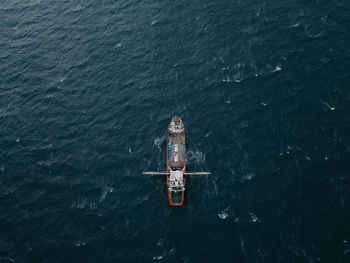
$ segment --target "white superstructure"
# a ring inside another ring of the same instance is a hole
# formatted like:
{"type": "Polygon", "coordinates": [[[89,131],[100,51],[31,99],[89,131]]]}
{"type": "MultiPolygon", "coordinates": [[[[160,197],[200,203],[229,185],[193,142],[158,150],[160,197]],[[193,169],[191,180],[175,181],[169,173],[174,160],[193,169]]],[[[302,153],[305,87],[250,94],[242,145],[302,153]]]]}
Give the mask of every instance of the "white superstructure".
{"type": "Polygon", "coordinates": [[[184,185],[184,178],[183,174],[184,172],[180,170],[171,171],[173,170],[170,171],[169,182],[169,191],[176,192],[184,191],[185,190],[184,185]]]}

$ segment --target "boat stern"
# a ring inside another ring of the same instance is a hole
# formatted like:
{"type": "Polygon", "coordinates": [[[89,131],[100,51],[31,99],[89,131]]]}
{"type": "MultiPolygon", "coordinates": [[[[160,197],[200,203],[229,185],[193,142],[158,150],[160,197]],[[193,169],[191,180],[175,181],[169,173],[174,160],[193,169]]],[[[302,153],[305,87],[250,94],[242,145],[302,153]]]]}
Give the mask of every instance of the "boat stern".
{"type": "Polygon", "coordinates": [[[169,201],[169,205],[172,206],[183,206],[184,200],[184,191],[176,192],[174,192],[168,191],[169,201]]]}
{"type": "Polygon", "coordinates": [[[169,205],[172,206],[183,206],[184,201],[185,183],[184,171],[182,170],[171,170],[169,175],[167,177],[167,182],[169,205]]]}

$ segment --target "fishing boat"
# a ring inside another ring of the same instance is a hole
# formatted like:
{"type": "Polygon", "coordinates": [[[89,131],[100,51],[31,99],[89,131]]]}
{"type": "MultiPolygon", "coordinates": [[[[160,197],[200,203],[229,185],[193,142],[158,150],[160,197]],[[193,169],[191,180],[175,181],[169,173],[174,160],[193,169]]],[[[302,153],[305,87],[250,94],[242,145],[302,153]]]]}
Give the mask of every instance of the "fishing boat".
{"type": "Polygon", "coordinates": [[[166,154],[166,172],[143,172],[143,174],[148,175],[166,175],[166,181],[168,194],[169,206],[183,206],[184,202],[186,179],[186,175],[207,175],[211,172],[186,172],[186,141],[185,130],[184,125],[180,117],[176,116],[172,118],[172,119],[168,127],[167,141],[166,154]]]}

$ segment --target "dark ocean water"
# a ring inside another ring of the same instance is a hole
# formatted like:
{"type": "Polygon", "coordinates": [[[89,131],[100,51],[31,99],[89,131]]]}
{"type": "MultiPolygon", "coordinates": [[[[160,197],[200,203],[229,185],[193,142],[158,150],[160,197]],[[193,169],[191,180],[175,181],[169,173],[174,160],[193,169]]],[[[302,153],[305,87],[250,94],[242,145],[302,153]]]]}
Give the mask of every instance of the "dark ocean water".
{"type": "Polygon", "coordinates": [[[302,262],[350,262],[350,2],[345,0],[225,1],[88,0],[84,1],[22,0],[1,0],[0,5],[0,262],[302,262]],[[169,208],[166,196],[165,177],[145,177],[140,173],[145,170],[164,170],[167,125],[173,115],[180,115],[188,132],[188,170],[211,170],[212,176],[189,178],[185,203],[183,208],[169,208]]]}

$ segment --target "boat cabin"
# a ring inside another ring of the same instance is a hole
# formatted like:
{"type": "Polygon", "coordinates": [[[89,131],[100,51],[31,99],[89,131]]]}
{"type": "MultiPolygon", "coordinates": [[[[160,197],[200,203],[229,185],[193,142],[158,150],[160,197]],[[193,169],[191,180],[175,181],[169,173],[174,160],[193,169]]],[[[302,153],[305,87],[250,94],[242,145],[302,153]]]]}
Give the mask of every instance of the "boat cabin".
{"type": "Polygon", "coordinates": [[[184,191],[185,189],[184,184],[183,171],[179,170],[174,170],[176,171],[171,170],[170,172],[169,181],[169,191],[176,192],[184,191]]]}

